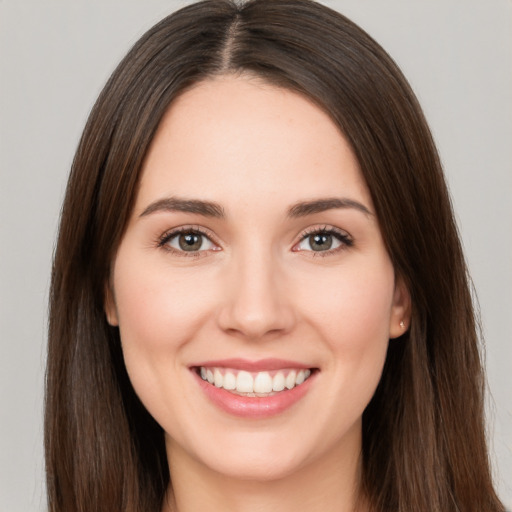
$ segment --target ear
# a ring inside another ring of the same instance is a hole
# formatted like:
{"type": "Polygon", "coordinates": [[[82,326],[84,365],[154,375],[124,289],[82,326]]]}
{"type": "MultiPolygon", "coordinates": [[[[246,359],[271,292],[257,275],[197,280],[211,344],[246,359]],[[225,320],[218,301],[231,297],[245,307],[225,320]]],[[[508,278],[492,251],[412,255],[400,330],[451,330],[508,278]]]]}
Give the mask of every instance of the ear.
{"type": "Polygon", "coordinates": [[[119,326],[117,308],[116,304],[112,285],[109,279],[105,287],[104,298],[104,309],[107,321],[111,326],[119,326]]]}
{"type": "Polygon", "coordinates": [[[411,302],[410,293],[403,280],[400,276],[396,278],[393,300],[393,303],[390,316],[389,337],[392,338],[396,338],[404,334],[408,329],[410,325],[411,315],[411,302]]]}

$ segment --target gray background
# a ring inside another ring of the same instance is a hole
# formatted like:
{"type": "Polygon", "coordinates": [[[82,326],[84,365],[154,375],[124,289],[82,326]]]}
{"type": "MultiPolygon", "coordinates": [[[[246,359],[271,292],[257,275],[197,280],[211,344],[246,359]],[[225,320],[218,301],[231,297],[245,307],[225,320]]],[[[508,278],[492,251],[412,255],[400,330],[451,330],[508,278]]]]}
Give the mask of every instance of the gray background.
{"type": "MultiPolygon", "coordinates": [[[[145,30],[158,20],[186,2],[167,0],[0,0],[0,423],[0,512],[45,511],[44,481],[42,455],[42,417],[45,352],[46,305],[52,251],[66,178],[81,130],[95,98],[116,63],[145,30]]],[[[380,42],[399,63],[419,97],[428,118],[443,159],[471,271],[478,294],[487,344],[487,367],[491,392],[489,432],[498,488],[508,507],[512,506],[512,222],[512,2],[508,0],[333,0],[324,2],[351,17],[380,42]]]]}

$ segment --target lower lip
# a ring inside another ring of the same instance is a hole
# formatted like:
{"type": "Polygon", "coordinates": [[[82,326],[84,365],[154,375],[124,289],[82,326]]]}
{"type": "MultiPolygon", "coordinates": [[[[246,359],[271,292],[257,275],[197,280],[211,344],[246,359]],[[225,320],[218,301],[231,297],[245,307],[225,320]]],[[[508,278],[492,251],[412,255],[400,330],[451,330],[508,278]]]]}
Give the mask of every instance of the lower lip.
{"type": "Polygon", "coordinates": [[[291,407],[304,397],[310,388],[313,380],[316,376],[316,372],[311,375],[306,381],[290,390],[285,390],[269,396],[263,397],[253,397],[236,395],[222,388],[218,388],[204,380],[194,371],[192,371],[202,389],[210,400],[218,407],[229,414],[240,417],[255,419],[259,419],[271,417],[282,413],[291,407]]]}

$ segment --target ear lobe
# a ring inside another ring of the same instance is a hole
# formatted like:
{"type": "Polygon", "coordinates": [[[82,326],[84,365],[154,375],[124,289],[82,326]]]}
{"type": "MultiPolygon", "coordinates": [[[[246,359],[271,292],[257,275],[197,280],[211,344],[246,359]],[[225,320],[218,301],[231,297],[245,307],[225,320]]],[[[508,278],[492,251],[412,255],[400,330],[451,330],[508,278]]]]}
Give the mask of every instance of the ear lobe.
{"type": "Polygon", "coordinates": [[[117,308],[115,301],[114,294],[110,283],[109,281],[105,287],[104,302],[104,309],[107,321],[111,326],[119,326],[117,308]]]}
{"type": "Polygon", "coordinates": [[[393,301],[390,318],[389,337],[392,338],[396,338],[404,334],[408,329],[410,325],[411,313],[411,302],[410,293],[403,280],[401,277],[397,277],[395,287],[393,301]]]}

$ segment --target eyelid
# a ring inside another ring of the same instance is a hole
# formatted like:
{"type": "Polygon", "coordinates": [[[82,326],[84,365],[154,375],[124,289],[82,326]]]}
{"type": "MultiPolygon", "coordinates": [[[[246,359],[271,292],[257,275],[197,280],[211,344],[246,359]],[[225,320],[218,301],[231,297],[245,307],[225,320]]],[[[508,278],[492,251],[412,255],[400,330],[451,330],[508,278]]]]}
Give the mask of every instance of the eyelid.
{"type": "Polygon", "coordinates": [[[354,241],[351,235],[346,231],[331,225],[324,225],[326,224],[309,227],[305,229],[299,236],[299,240],[295,242],[292,248],[294,252],[310,253],[314,256],[328,256],[353,246],[354,241]],[[316,251],[299,249],[296,247],[309,237],[316,234],[328,234],[334,236],[341,244],[339,247],[322,251],[316,251]]]}
{"type": "Polygon", "coordinates": [[[214,234],[209,230],[201,226],[195,225],[184,225],[167,230],[157,238],[156,243],[157,247],[161,248],[166,251],[182,256],[189,257],[195,257],[195,258],[207,255],[208,252],[213,251],[218,251],[222,250],[214,234]],[[201,235],[208,239],[215,247],[212,249],[205,249],[197,251],[182,251],[172,247],[168,244],[171,239],[183,233],[191,233],[201,235]]]}
{"type": "MultiPolygon", "coordinates": [[[[196,257],[206,256],[208,252],[222,250],[221,244],[217,241],[217,237],[209,230],[201,226],[195,225],[185,225],[169,229],[157,237],[156,246],[162,249],[180,256],[191,257],[196,257]],[[182,251],[172,247],[168,244],[170,240],[178,235],[184,233],[194,233],[206,237],[215,247],[211,249],[206,249],[195,251],[182,251]]],[[[302,231],[292,248],[292,252],[297,252],[312,253],[313,256],[326,256],[347,248],[353,246],[353,238],[348,232],[344,230],[331,225],[323,225],[311,226],[302,231]],[[310,236],[323,233],[334,236],[341,244],[339,247],[322,251],[317,251],[298,249],[297,246],[310,236]]]]}

